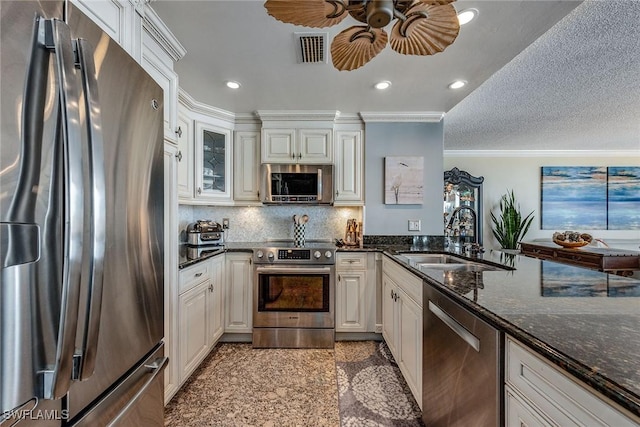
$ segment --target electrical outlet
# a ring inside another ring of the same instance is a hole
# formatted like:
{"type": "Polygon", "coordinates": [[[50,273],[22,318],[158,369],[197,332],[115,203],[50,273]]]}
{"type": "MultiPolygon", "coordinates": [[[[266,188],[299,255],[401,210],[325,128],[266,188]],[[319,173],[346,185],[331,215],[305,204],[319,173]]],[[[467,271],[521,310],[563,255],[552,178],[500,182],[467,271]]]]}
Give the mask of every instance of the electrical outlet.
{"type": "Polygon", "coordinates": [[[409,220],[408,223],[408,230],[411,231],[420,231],[421,229],[421,220],[409,220]]]}
{"type": "Polygon", "coordinates": [[[224,229],[229,229],[229,219],[227,218],[223,218],[222,223],[223,230],[224,229]]]}

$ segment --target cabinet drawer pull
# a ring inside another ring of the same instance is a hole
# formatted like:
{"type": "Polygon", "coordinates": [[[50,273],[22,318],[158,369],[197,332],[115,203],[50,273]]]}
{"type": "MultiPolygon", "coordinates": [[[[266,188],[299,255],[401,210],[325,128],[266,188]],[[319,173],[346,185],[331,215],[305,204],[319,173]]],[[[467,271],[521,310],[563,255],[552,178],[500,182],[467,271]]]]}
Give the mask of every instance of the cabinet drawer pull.
{"type": "Polygon", "coordinates": [[[197,273],[193,276],[195,277],[199,277],[203,275],[203,273],[201,272],[197,273]]]}
{"type": "Polygon", "coordinates": [[[183,158],[181,151],[178,151],[178,153],[176,153],[175,157],[177,158],[178,162],[181,162],[182,160],[182,156],[183,158]]]}

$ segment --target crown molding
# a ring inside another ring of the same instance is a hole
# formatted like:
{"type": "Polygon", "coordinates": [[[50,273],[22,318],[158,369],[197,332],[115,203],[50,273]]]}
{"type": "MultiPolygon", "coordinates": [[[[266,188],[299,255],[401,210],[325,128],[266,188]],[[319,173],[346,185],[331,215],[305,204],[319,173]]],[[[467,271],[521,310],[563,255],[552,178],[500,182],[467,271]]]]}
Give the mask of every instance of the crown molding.
{"type": "Polygon", "coordinates": [[[202,114],[223,120],[234,124],[236,120],[236,116],[234,113],[218,108],[202,103],[197,101],[182,89],[179,89],[178,94],[178,101],[192,112],[202,114]]]}
{"type": "Polygon", "coordinates": [[[579,157],[627,157],[640,159],[640,151],[636,150],[445,150],[443,152],[443,157],[476,157],[480,158],[499,157],[507,158],[508,157],[570,157],[574,158],[579,157]]]}
{"type": "Polygon", "coordinates": [[[142,22],[143,26],[153,37],[172,59],[175,63],[176,62],[186,55],[186,50],[149,4],[150,3],[144,3],[144,12],[142,15],[142,22]]]}
{"type": "Polygon", "coordinates": [[[258,116],[254,113],[236,113],[235,116],[235,123],[238,124],[261,124],[261,122],[258,116]]]}
{"type": "Polygon", "coordinates": [[[359,115],[365,123],[386,122],[440,122],[444,118],[445,112],[360,112],[359,115]]]}
{"type": "Polygon", "coordinates": [[[260,120],[264,121],[330,121],[335,122],[340,117],[340,111],[322,110],[257,110],[256,114],[260,120]]]}
{"type": "Polygon", "coordinates": [[[340,113],[340,115],[335,121],[336,124],[357,124],[362,125],[363,123],[362,119],[358,113],[340,113]]]}

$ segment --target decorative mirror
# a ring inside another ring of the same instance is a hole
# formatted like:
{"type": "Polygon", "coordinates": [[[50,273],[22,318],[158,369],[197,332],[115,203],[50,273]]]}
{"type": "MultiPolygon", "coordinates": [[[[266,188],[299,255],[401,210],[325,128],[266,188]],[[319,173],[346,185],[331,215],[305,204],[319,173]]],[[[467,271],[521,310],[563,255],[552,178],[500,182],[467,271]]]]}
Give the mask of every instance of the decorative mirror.
{"type": "Polygon", "coordinates": [[[483,212],[482,195],[482,184],[485,178],[473,176],[467,172],[455,168],[444,172],[444,236],[454,243],[471,243],[476,242],[482,245],[483,212]]]}

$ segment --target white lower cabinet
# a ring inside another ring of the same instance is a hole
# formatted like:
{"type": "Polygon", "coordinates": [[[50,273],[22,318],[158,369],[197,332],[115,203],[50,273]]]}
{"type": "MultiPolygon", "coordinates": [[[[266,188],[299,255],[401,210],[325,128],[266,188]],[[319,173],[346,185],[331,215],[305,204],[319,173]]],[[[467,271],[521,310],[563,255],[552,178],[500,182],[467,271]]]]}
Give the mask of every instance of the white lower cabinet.
{"type": "Polygon", "coordinates": [[[211,260],[211,283],[209,299],[207,302],[208,328],[208,343],[211,349],[215,345],[224,332],[224,298],[225,276],[225,255],[222,254],[215,257],[211,260]]]}
{"type": "Polygon", "coordinates": [[[224,328],[226,333],[252,333],[253,282],[252,253],[235,252],[233,253],[226,253],[226,276],[225,305],[224,309],[225,313],[225,324],[224,328]]]}
{"type": "Polygon", "coordinates": [[[507,337],[505,347],[505,417],[507,427],[516,426],[586,426],[593,427],[600,426],[631,427],[640,425],[640,418],[627,413],[605,397],[581,384],[510,337],[507,337]]]}
{"type": "Polygon", "coordinates": [[[180,293],[178,299],[178,314],[180,383],[182,384],[202,361],[217,342],[223,332],[223,325],[224,313],[222,305],[224,294],[224,287],[225,255],[221,254],[180,271],[180,293]]]}
{"type": "Polygon", "coordinates": [[[375,332],[375,274],[370,281],[367,272],[367,260],[368,254],[364,252],[337,252],[336,257],[336,274],[337,278],[336,287],[336,332],[375,332]]]}
{"type": "Polygon", "coordinates": [[[422,297],[422,279],[414,275],[385,257],[383,261],[382,296],[382,314],[383,336],[393,355],[418,405],[422,408],[422,344],[423,340],[422,297]]]}
{"type": "Polygon", "coordinates": [[[202,282],[183,294],[179,295],[179,309],[180,313],[179,328],[180,354],[180,372],[181,380],[186,379],[207,354],[209,347],[209,343],[207,327],[207,302],[212,284],[208,277],[202,282]]]}

